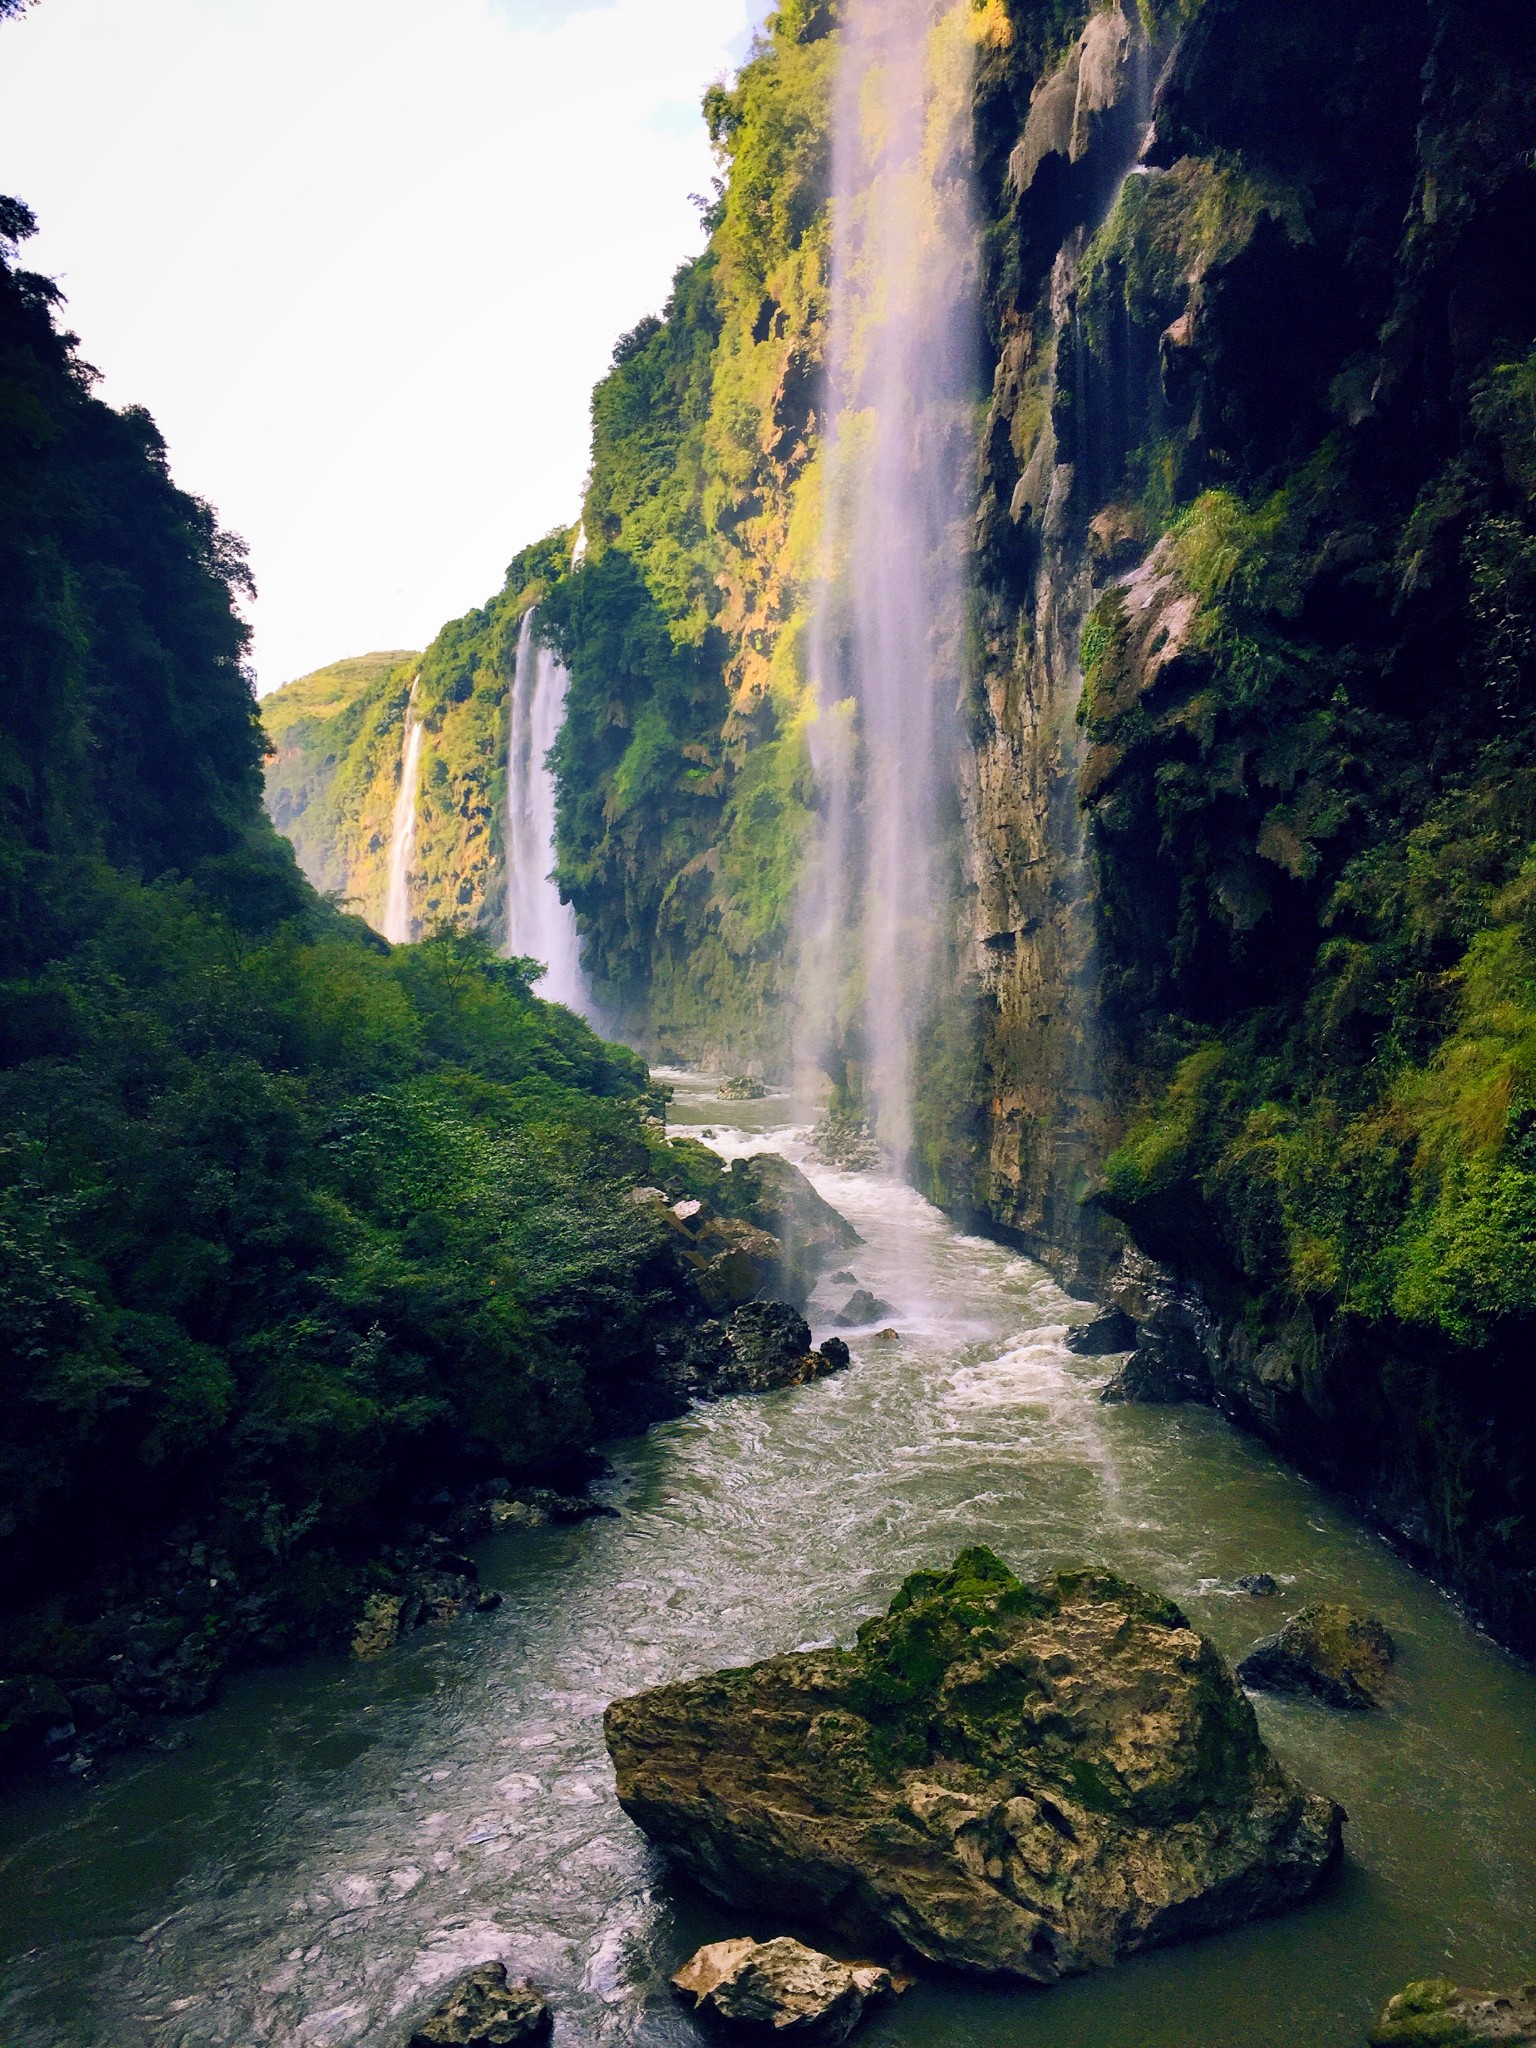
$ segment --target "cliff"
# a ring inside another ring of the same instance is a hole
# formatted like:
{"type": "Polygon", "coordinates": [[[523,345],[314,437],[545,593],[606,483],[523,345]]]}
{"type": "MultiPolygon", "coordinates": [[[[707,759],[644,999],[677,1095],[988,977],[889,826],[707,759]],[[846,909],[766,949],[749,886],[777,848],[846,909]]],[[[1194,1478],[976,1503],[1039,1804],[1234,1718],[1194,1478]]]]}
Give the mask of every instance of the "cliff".
{"type": "MultiPolygon", "coordinates": [[[[1536,296],[1532,17],[1506,0],[1194,0],[1130,6],[998,0],[967,12],[982,347],[961,782],[935,1004],[918,1026],[911,1172],[935,1200],[1031,1249],[1082,1293],[1154,1294],[1196,1348],[1211,1397],[1368,1507],[1523,1641],[1536,1631],[1532,1437],[1522,1358],[1536,1303],[1531,1147],[1530,727],[1536,716],[1536,296]],[[1155,1283],[1119,1271],[1128,1245],[1160,1263],[1155,1283]]],[[[828,496],[829,168],[840,35],[834,6],[787,0],[736,83],[706,102],[722,169],[704,254],[679,272],[666,309],[622,339],[596,396],[582,559],[547,563],[539,619],[572,673],[558,766],[560,884],[577,908],[594,992],[633,1043],[708,1063],[790,1071],[801,883],[826,799],[811,768],[812,636],[828,496]]],[[[495,926],[496,760],[516,578],[468,635],[480,649],[430,715],[475,726],[484,766],[451,782],[430,902],[495,926]]]]}

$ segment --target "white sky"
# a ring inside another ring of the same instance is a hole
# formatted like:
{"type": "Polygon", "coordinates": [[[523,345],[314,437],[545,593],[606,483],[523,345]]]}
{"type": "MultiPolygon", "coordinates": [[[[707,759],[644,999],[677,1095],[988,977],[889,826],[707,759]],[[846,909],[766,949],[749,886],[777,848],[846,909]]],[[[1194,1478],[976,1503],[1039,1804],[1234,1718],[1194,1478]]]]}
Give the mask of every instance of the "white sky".
{"type": "Polygon", "coordinates": [[[263,689],[347,654],[425,644],[441,623],[488,599],[515,549],[576,515],[587,456],[589,394],[619,334],[662,304],[674,266],[703,242],[692,192],[708,192],[712,166],[698,106],[705,85],[739,63],[764,0],[45,0],[0,29],[0,189],[26,200],[41,224],[22,261],[59,279],[86,358],[104,372],[103,398],[148,405],[168,440],[174,476],[249,541],[257,585],[255,659],[263,689]]]}

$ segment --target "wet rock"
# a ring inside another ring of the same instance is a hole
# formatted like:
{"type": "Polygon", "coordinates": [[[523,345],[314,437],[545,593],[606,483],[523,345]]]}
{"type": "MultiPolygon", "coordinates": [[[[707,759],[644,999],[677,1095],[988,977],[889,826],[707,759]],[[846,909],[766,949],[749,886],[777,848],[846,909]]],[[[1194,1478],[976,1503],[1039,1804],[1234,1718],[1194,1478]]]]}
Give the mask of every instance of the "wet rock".
{"type": "Polygon", "coordinates": [[[1219,1327],[1200,1294],[1167,1269],[1134,1250],[1126,1250],[1111,1287],[1109,1307],[1134,1324],[1134,1352],[1100,1397],[1110,1403],[1127,1401],[1161,1404],[1213,1400],[1213,1359],[1219,1352],[1219,1327]]]}
{"type": "Polygon", "coordinates": [[[914,1574],[882,1616],[863,1625],[856,1649],[796,1653],[613,1702],[604,1721],[621,1801],[633,1819],[713,1893],[733,1904],[826,1925],[862,1945],[897,1943],[934,1963],[982,1974],[1047,1983],[1153,1946],[1240,1923],[1305,1898],[1339,1856],[1343,1812],[1332,1801],[1297,1789],[1264,1747],[1252,1710],[1217,1653],[1171,1605],[1103,1571],[1074,1571],[1023,1585],[989,1551],[967,1550],[949,1571],[914,1574]]]}
{"type": "Polygon", "coordinates": [[[1495,1993],[1462,1989],[1447,1979],[1433,1979],[1414,1982],[1390,2000],[1370,2034],[1370,2048],[1474,2048],[1478,2043],[1536,2044],[1536,1982],[1511,1993],[1495,1993]]]}
{"type": "Polygon", "coordinates": [[[844,1269],[836,1272],[830,1276],[831,1284],[838,1285],[857,1285],[856,1275],[850,1270],[844,1269]]]}
{"type": "Polygon", "coordinates": [[[821,1197],[807,1176],[795,1164],[771,1152],[733,1161],[717,1204],[748,1224],[775,1237],[781,1250],[772,1283],[775,1293],[801,1307],[822,1273],[863,1242],[853,1225],[821,1197]]]}
{"type": "Polygon", "coordinates": [[[819,1353],[826,1362],[829,1371],[841,1371],[849,1365],[851,1355],[847,1343],[838,1337],[829,1337],[822,1342],[818,1348],[819,1353]]]}
{"type": "Polygon", "coordinates": [[[1079,1356],[1101,1356],[1130,1351],[1136,1343],[1136,1327],[1125,1311],[1110,1308],[1102,1311],[1089,1322],[1069,1328],[1065,1340],[1068,1349],[1079,1356]]]}
{"type": "Polygon", "coordinates": [[[718,1089],[718,1098],[724,1101],[750,1101],[764,1099],[770,1091],[760,1079],[746,1075],[737,1075],[723,1080],[718,1089]]]}
{"type": "Polygon", "coordinates": [[[42,1675],[25,1675],[0,1680],[0,1758],[24,1756],[29,1752],[41,1754],[64,1743],[75,1730],[69,1699],[54,1681],[42,1675]]]}
{"type": "Polygon", "coordinates": [[[1341,1604],[1319,1603],[1301,1610],[1283,1629],[1258,1644],[1238,1666],[1238,1677],[1244,1685],[1257,1690],[1311,1694],[1330,1705],[1347,1710],[1366,1710],[1380,1706],[1380,1689],[1396,1653],[1393,1638],[1381,1622],[1341,1604]]]}
{"type": "Polygon", "coordinates": [[[548,2005],[537,1989],[528,1982],[509,1983],[504,1964],[491,1962],[466,1975],[431,2016],[412,2034],[408,2048],[514,2048],[514,2044],[542,2042],[549,2039],[553,2023],[548,2005]]]}
{"type": "Polygon", "coordinates": [[[845,1303],[834,1319],[840,1327],[857,1327],[866,1325],[894,1312],[892,1305],[876,1296],[867,1289],[858,1289],[845,1303]]]}
{"type": "Polygon", "coordinates": [[[894,1983],[890,1973],[876,1965],[842,1963],[795,1940],[785,1937],[761,1943],[745,1938],[714,1943],[701,1948],[671,1980],[680,1996],[702,2013],[773,2038],[820,2043],[842,2043],[853,2033],[869,2004],[893,1994],[894,1983]]]}
{"type": "Polygon", "coordinates": [[[812,1128],[807,1141],[813,1157],[823,1164],[841,1171],[862,1171],[876,1168],[882,1163],[880,1150],[866,1119],[845,1113],[829,1113],[812,1128]]]}
{"type": "Polygon", "coordinates": [[[707,1306],[717,1312],[750,1302],[767,1290],[782,1266],[783,1249],[780,1240],[770,1233],[732,1217],[712,1217],[696,1234],[697,1253],[692,1261],[696,1285],[707,1306]]]}
{"type": "Polygon", "coordinates": [[[1267,1598],[1276,1596],[1279,1591],[1278,1583],[1270,1573],[1261,1572],[1256,1574],[1241,1576],[1236,1582],[1239,1589],[1256,1598],[1267,1598]]]}
{"type": "Polygon", "coordinates": [[[351,1646],[353,1657],[366,1661],[384,1655],[398,1639],[402,1631],[402,1616],[405,1603],[401,1595],[378,1592],[369,1596],[352,1638],[351,1646]]]}

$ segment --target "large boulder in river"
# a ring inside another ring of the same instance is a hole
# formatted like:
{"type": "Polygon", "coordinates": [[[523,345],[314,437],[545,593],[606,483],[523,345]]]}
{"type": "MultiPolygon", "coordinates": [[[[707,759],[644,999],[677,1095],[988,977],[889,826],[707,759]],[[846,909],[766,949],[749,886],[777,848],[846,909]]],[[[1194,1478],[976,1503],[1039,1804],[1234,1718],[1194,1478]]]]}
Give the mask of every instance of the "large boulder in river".
{"type": "Polygon", "coordinates": [[[1381,1621],[1338,1603],[1317,1603],[1302,1610],[1279,1631],[1259,1642],[1237,1667],[1241,1683],[1255,1690],[1309,1694],[1343,1710],[1367,1710],[1380,1706],[1382,1686],[1395,1655],[1394,1640],[1381,1621]]]}
{"type": "Polygon", "coordinates": [[[1536,1982],[1506,1994],[1462,1989],[1449,1980],[1433,1979],[1413,1983],[1390,2000],[1369,2036],[1371,2048],[1476,2048],[1480,2043],[1536,2044],[1536,1982]]]}
{"type": "Polygon", "coordinates": [[[1025,1585],[986,1549],[968,1550],[949,1571],[909,1577],[884,1615],[862,1625],[856,1649],[796,1653],[613,1702],[604,1723],[621,1802],[636,1822],[709,1890],[734,1905],[833,1929],[862,1946],[899,1946],[938,1965],[1045,1984],[1155,1945],[1243,1922],[1305,1898],[1339,1854],[1343,1813],[1332,1801],[1296,1788],[1263,1745],[1252,1709],[1217,1652],[1172,1605],[1102,1570],[1068,1571],[1025,1585]]]}

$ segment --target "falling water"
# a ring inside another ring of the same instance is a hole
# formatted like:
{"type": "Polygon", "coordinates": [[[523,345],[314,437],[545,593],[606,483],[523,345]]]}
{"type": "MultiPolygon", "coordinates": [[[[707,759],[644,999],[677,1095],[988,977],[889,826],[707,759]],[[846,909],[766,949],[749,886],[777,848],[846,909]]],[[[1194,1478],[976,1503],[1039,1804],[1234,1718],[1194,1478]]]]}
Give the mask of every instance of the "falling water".
{"type": "Polygon", "coordinates": [[[935,965],[952,886],[946,858],[946,822],[955,784],[966,568],[966,524],[974,475],[972,410],[978,362],[978,310],[968,126],[973,55],[969,0],[849,0],[843,10],[833,149],[833,228],[823,567],[810,647],[816,710],[811,742],[822,827],[809,864],[801,914],[800,1068],[819,1068],[874,1116],[880,1137],[898,1161],[910,1148],[913,1045],[933,1006],[935,965]]]}
{"type": "Polygon", "coordinates": [[[416,684],[413,680],[406,713],[400,777],[392,819],[383,936],[392,943],[408,943],[415,934],[410,899],[410,878],[416,843],[416,804],[423,727],[414,710],[416,684]]]}
{"type": "Polygon", "coordinates": [[[551,876],[555,861],[555,783],[546,761],[562,723],[569,676],[560,661],[533,638],[534,612],[530,607],[521,621],[509,717],[506,838],[506,926],[508,955],[531,957],[546,964],[538,989],[542,996],[587,1014],[591,1003],[580,963],[578,934],[573,909],[561,899],[551,876]]]}

